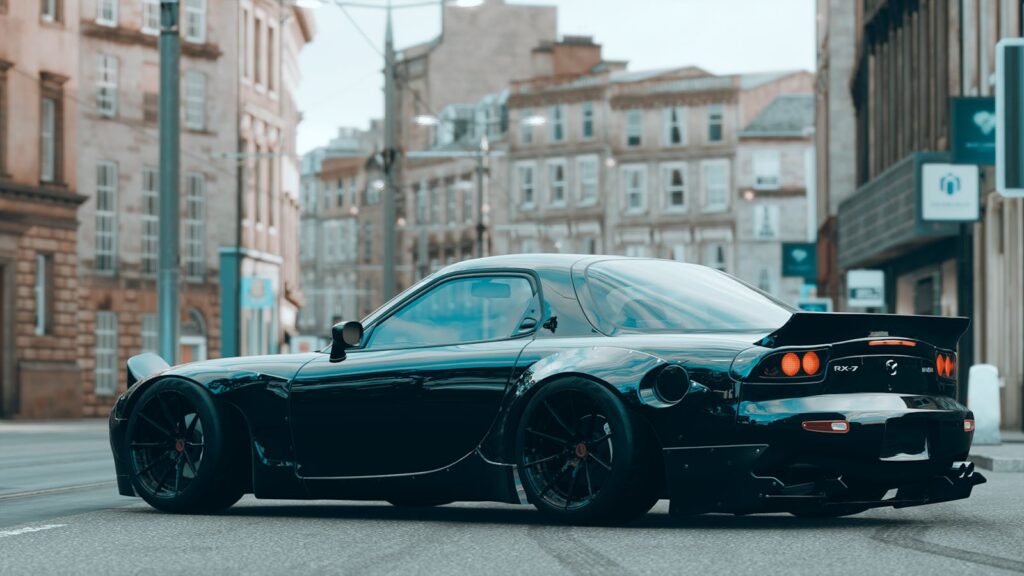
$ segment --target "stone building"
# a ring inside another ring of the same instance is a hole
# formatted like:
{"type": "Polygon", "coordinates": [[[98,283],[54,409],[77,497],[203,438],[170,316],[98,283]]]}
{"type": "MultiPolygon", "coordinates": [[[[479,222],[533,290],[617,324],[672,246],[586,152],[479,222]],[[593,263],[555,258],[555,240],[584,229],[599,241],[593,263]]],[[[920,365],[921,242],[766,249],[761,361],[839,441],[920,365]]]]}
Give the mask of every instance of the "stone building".
{"type": "Polygon", "coordinates": [[[40,7],[39,3],[0,0],[0,417],[46,418],[80,416],[83,399],[75,340],[80,330],[75,312],[79,307],[75,246],[78,210],[85,198],[77,193],[77,110],[79,25],[77,0],[69,0],[40,7]]]}
{"type": "MultiPolygon", "coordinates": [[[[304,10],[273,0],[226,2],[188,0],[181,2],[181,151],[180,162],[181,316],[180,361],[278,351],[293,327],[301,299],[299,289],[297,244],[283,239],[298,236],[299,169],[295,149],[295,129],[299,119],[293,96],[299,81],[297,54],[313,35],[312,22],[304,10]]],[[[103,413],[125,382],[124,362],[134,353],[158,350],[156,283],[158,259],[159,136],[157,126],[159,79],[159,1],[82,0],[76,13],[81,25],[77,93],[78,188],[88,199],[79,212],[78,255],[79,268],[78,353],[86,415],[103,413]]]]}

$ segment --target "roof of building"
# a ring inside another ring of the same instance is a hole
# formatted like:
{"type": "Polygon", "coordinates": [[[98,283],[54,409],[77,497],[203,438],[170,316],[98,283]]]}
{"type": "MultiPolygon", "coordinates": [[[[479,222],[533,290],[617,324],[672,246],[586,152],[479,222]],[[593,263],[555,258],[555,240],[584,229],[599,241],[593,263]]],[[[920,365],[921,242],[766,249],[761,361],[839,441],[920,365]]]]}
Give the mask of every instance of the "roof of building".
{"type": "Polygon", "coordinates": [[[778,96],[761,111],[740,133],[740,137],[754,137],[761,138],[798,137],[807,136],[809,129],[813,129],[815,118],[815,100],[813,95],[795,94],[789,94],[778,96]]]}

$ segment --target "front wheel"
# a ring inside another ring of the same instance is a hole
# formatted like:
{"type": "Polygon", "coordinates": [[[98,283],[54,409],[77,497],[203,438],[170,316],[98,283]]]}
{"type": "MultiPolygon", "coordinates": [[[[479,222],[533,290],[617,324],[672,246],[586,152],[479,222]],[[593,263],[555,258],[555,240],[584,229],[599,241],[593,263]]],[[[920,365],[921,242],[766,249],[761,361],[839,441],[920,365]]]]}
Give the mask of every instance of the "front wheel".
{"type": "Polygon", "coordinates": [[[517,463],[528,499],[544,514],[558,521],[579,524],[607,524],[624,522],[644,514],[657,502],[660,492],[657,469],[652,453],[654,447],[645,431],[636,423],[616,396],[600,384],[580,378],[571,378],[545,385],[528,403],[521,418],[517,435],[517,463]]]}
{"type": "Polygon", "coordinates": [[[236,426],[231,425],[206,392],[195,385],[185,381],[170,379],[156,383],[142,394],[129,419],[126,438],[131,478],[136,493],[152,506],[161,511],[181,513],[211,513],[227,508],[239,500],[243,493],[245,460],[239,452],[236,426]]]}

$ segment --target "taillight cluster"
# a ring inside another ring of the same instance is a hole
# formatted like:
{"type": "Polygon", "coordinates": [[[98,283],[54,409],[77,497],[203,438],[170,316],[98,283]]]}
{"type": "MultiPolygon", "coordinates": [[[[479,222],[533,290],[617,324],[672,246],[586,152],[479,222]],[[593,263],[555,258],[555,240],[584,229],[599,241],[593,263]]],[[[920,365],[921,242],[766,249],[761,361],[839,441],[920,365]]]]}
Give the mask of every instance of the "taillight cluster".
{"type": "Polygon", "coordinates": [[[805,375],[812,376],[817,374],[821,367],[820,359],[817,353],[813,351],[809,351],[799,355],[795,352],[789,352],[783,355],[780,362],[781,371],[785,376],[792,377],[799,375],[805,375]]]}
{"type": "Polygon", "coordinates": [[[936,372],[940,377],[949,378],[954,378],[956,373],[956,364],[955,359],[952,354],[938,353],[936,359],[936,372]]]}

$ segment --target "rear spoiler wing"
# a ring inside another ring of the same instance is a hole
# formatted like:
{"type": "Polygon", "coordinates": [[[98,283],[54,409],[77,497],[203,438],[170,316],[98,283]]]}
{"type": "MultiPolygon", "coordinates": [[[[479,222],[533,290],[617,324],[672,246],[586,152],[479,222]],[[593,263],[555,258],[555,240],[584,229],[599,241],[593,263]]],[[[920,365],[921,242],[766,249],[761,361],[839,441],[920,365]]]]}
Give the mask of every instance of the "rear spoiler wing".
{"type": "Polygon", "coordinates": [[[127,386],[130,387],[136,382],[156,373],[161,372],[169,368],[168,363],[162,358],[156,354],[147,352],[129,358],[127,365],[127,386]]]}
{"type": "Polygon", "coordinates": [[[960,339],[970,324],[970,319],[963,317],[919,316],[864,313],[831,313],[795,312],[785,324],[754,344],[770,348],[793,345],[818,345],[877,336],[884,337],[900,337],[924,341],[940,348],[955,350],[960,339]]]}

